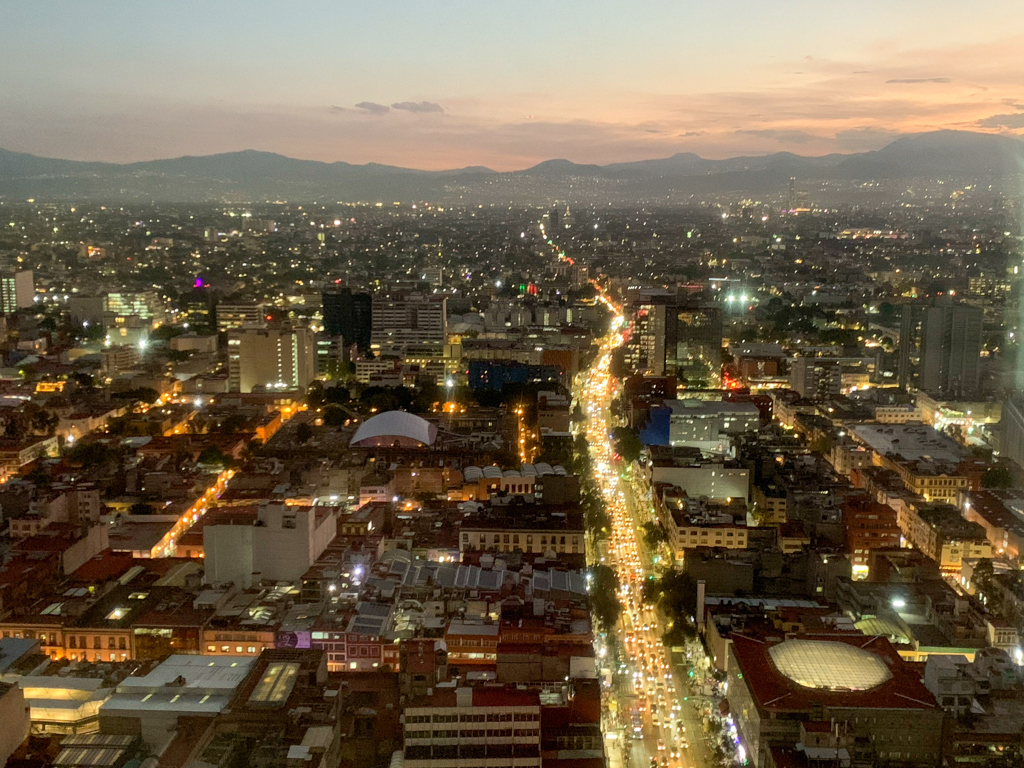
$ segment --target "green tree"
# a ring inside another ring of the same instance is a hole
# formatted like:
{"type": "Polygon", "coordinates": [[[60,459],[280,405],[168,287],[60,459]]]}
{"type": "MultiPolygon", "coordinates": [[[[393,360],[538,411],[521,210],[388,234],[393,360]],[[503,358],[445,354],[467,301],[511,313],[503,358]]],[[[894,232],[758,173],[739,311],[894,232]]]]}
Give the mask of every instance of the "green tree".
{"type": "Polygon", "coordinates": [[[994,467],[989,469],[982,475],[981,482],[982,487],[988,489],[1006,489],[1013,487],[1013,480],[1012,475],[1009,470],[1004,467],[994,467]]]}
{"type": "Polygon", "coordinates": [[[592,567],[590,571],[591,580],[589,591],[591,607],[599,627],[602,632],[608,633],[612,632],[622,612],[622,606],[618,598],[619,585],[617,576],[611,568],[605,565],[599,564],[592,567]]]}
{"type": "Polygon", "coordinates": [[[323,424],[330,427],[338,427],[343,426],[348,417],[344,409],[336,405],[331,405],[326,408],[323,413],[323,424]]]}
{"type": "Polygon", "coordinates": [[[142,501],[138,501],[129,506],[129,514],[134,515],[151,515],[155,513],[154,507],[147,502],[142,501]]]}
{"type": "Polygon", "coordinates": [[[207,446],[199,455],[197,459],[197,464],[210,465],[219,465],[223,467],[228,466],[230,462],[229,458],[222,450],[215,446],[207,446]]]}
{"type": "Polygon", "coordinates": [[[623,460],[629,463],[639,460],[644,446],[635,432],[631,429],[627,427],[615,427],[612,431],[612,435],[615,445],[616,452],[621,456],[623,460]]]}
{"type": "Polygon", "coordinates": [[[296,441],[300,444],[305,444],[313,436],[314,432],[313,428],[309,423],[304,421],[297,426],[296,431],[296,441]]]}
{"type": "Polygon", "coordinates": [[[650,521],[645,521],[641,527],[642,533],[644,540],[648,547],[653,549],[668,541],[667,533],[664,527],[661,523],[650,521]]]}

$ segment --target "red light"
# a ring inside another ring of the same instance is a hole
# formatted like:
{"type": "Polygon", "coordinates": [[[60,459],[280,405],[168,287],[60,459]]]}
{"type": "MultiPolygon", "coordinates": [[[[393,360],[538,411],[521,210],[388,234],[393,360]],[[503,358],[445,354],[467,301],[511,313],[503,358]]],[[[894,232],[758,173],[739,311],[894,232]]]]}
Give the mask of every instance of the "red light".
{"type": "Polygon", "coordinates": [[[266,315],[265,318],[265,320],[270,321],[272,318],[272,316],[270,315],[266,315]]]}

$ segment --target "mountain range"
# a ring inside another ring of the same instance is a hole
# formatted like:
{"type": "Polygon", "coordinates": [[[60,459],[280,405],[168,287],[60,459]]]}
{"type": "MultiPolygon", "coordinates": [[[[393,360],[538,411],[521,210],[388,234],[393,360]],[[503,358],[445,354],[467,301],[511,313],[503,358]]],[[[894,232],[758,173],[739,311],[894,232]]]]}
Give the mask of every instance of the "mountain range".
{"type": "Polygon", "coordinates": [[[789,179],[844,182],[955,177],[983,181],[1024,173],[1024,142],[1007,136],[961,131],[938,131],[904,136],[876,151],[808,157],[786,152],[713,160],[682,152],[666,158],[600,165],[577,164],[563,159],[549,160],[522,171],[498,172],[480,166],[441,171],[426,171],[372,163],[361,165],[303,160],[255,150],[122,164],[54,159],[0,149],[0,199],[191,202],[252,202],[272,200],[364,202],[474,200],[537,201],[549,199],[639,199],[710,192],[765,193],[784,191],[789,179]]]}

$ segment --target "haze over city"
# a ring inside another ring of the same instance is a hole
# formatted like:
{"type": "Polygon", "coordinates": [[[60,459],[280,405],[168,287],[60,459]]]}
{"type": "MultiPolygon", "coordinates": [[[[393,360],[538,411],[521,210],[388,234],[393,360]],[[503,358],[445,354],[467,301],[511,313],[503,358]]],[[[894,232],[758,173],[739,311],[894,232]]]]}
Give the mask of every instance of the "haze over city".
{"type": "Polygon", "coordinates": [[[1024,6],[1012,0],[972,3],[940,1],[736,2],[382,3],[246,3],[9,2],[0,5],[0,145],[6,149],[68,159],[122,162],[253,149],[320,161],[376,162],[430,170],[482,165],[514,171],[553,157],[594,164],[644,159],[690,150],[710,159],[783,150],[809,155],[877,149],[902,134],[944,129],[1018,133],[1024,128],[1024,69],[1020,68],[1024,6]]]}

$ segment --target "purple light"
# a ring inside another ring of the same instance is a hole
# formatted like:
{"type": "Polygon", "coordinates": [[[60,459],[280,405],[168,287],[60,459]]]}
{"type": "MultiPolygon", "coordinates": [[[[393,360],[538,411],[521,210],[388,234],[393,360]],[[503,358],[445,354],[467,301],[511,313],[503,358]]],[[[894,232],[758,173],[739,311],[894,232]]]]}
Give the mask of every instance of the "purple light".
{"type": "Polygon", "coordinates": [[[201,278],[197,277],[195,281],[195,288],[199,288],[203,287],[203,283],[201,278]]]}

